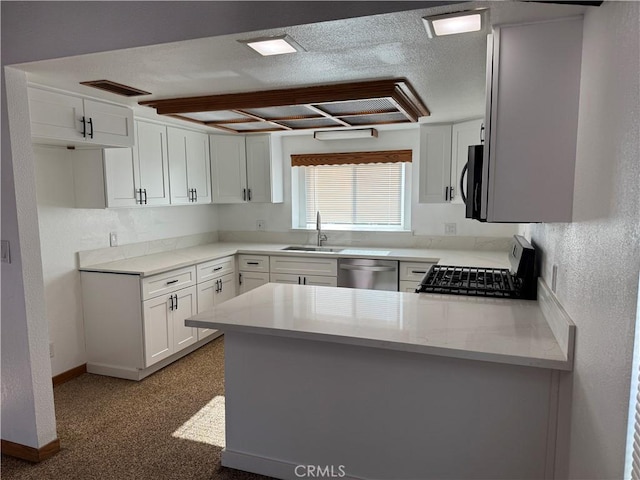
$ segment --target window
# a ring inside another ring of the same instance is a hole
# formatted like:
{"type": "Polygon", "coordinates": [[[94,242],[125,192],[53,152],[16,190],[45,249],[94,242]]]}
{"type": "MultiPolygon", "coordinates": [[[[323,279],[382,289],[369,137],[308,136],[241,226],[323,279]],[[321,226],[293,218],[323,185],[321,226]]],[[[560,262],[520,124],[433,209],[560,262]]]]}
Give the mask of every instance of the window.
{"type": "Polygon", "coordinates": [[[410,163],[399,161],[380,163],[369,163],[365,160],[359,163],[319,164],[323,162],[330,163],[326,154],[315,165],[311,162],[297,162],[292,159],[293,170],[292,174],[293,210],[293,228],[316,229],[316,212],[321,211],[323,228],[350,230],[384,230],[397,231],[410,229],[409,219],[410,191],[410,163]]]}

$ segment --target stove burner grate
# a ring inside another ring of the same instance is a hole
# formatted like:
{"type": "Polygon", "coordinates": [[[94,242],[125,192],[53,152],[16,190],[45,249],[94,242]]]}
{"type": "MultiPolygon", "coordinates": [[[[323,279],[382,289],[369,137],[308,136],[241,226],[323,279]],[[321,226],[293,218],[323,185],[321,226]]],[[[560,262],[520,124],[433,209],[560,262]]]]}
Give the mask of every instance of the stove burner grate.
{"type": "Polygon", "coordinates": [[[434,265],[425,276],[416,292],[495,297],[514,298],[521,298],[522,282],[507,269],[465,267],[434,265]]]}

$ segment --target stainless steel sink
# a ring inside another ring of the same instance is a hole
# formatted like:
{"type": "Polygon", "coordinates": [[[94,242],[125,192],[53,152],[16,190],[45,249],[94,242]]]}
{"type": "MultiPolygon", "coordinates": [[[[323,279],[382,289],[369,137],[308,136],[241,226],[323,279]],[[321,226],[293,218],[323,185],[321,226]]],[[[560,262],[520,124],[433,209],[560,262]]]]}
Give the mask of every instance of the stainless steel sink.
{"type": "Polygon", "coordinates": [[[289,246],[281,249],[287,251],[294,251],[317,252],[339,252],[343,249],[337,248],[326,247],[306,246],[289,246]]]}

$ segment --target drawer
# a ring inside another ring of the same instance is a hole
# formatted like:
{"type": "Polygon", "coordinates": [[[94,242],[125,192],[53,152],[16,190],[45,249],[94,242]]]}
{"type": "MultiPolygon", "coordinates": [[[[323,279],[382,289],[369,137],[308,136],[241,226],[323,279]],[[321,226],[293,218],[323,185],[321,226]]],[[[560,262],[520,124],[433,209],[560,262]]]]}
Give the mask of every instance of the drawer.
{"type": "Polygon", "coordinates": [[[269,257],[262,255],[254,255],[240,254],[238,257],[238,267],[240,271],[245,271],[258,272],[269,273],[269,257]]]}
{"type": "Polygon", "coordinates": [[[235,260],[233,256],[230,256],[197,265],[197,284],[206,281],[231,273],[235,273],[235,260]]]}
{"type": "Polygon", "coordinates": [[[400,268],[399,277],[400,281],[415,281],[420,282],[422,279],[432,266],[436,264],[435,262],[400,262],[400,268]]]}
{"type": "Polygon", "coordinates": [[[399,284],[399,290],[400,292],[404,292],[415,293],[415,291],[419,284],[419,282],[415,281],[400,281],[399,284]]]}
{"type": "Polygon", "coordinates": [[[279,274],[270,274],[270,282],[273,283],[296,284],[305,285],[326,286],[337,287],[337,277],[331,276],[309,275],[279,274]]]}
{"type": "Polygon", "coordinates": [[[329,258],[307,257],[300,257],[272,256],[270,259],[270,273],[281,273],[297,275],[314,275],[337,276],[337,260],[329,258]]]}
{"type": "Polygon", "coordinates": [[[142,294],[143,300],[156,297],[165,294],[173,292],[183,288],[191,286],[196,284],[196,267],[192,266],[148,277],[142,280],[142,294]]]}

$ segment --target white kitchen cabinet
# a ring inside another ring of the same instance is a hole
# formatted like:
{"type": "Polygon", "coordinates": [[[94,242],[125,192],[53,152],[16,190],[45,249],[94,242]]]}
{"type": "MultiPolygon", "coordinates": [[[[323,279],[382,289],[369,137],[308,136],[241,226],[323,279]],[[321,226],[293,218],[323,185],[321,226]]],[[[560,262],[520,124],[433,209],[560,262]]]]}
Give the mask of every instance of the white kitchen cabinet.
{"type": "Polygon", "coordinates": [[[31,133],[34,143],[57,145],[63,145],[100,148],[105,147],[130,147],[134,145],[133,122],[133,111],[128,107],[38,88],[29,86],[28,92],[31,123],[31,133]]]}
{"type": "Polygon", "coordinates": [[[263,255],[240,254],[238,257],[238,267],[239,271],[238,278],[238,294],[244,293],[267,283],[269,283],[269,275],[270,267],[269,256],[263,255]]]}
{"type": "Polygon", "coordinates": [[[432,266],[436,264],[435,262],[411,262],[401,261],[399,264],[399,291],[404,292],[409,292],[414,293],[419,283],[428,272],[432,266]]]}
{"type": "MultiPolygon", "coordinates": [[[[195,265],[143,278],[137,275],[81,271],[85,338],[88,372],[136,380],[140,380],[199,347],[214,337],[201,341],[198,337],[198,329],[184,326],[184,320],[197,313],[198,303],[195,265]]],[[[228,290],[234,290],[234,274],[229,274],[230,286],[228,290]]]]}
{"type": "Polygon", "coordinates": [[[460,178],[464,167],[467,162],[468,156],[468,147],[472,145],[478,145],[482,143],[482,130],[485,119],[478,119],[465,122],[452,124],[451,174],[449,196],[451,203],[463,203],[462,197],[460,193],[460,178]]]}
{"type": "Polygon", "coordinates": [[[273,283],[281,283],[324,286],[337,286],[337,260],[329,258],[309,257],[300,257],[272,256],[270,259],[270,274],[269,281],[273,283]]]}
{"type": "Polygon", "coordinates": [[[128,207],[140,205],[166,205],[170,204],[166,126],[148,122],[136,121],[136,146],[129,149],[103,149],[105,175],[107,207],[128,207]]]}
{"type": "Polygon", "coordinates": [[[269,135],[210,135],[210,145],[213,199],[213,203],[242,203],[246,202],[265,203],[283,203],[283,181],[282,156],[274,157],[271,153],[271,143],[269,135]]]}
{"type": "Polygon", "coordinates": [[[482,212],[488,222],[566,222],[572,220],[574,169],[575,165],[582,48],[582,16],[552,21],[497,27],[489,38],[487,62],[487,86],[486,137],[483,162],[482,212]]]}
{"type": "Polygon", "coordinates": [[[196,314],[196,290],[193,286],[175,291],[143,302],[144,342],[145,368],[149,367],[179,351],[195,343],[198,339],[197,328],[184,326],[184,320],[196,314]]]}
{"type": "Polygon", "coordinates": [[[449,201],[449,197],[451,173],[451,150],[452,128],[451,124],[445,125],[420,125],[420,153],[419,186],[419,203],[443,203],[449,201]]]}
{"type": "MultiPolygon", "coordinates": [[[[235,258],[230,256],[197,265],[196,269],[198,297],[197,297],[198,313],[211,309],[216,305],[236,296],[235,263],[235,258]]],[[[217,332],[217,330],[211,329],[198,329],[198,339],[200,340],[217,332]]]]}
{"type": "Polygon", "coordinates": [[[170,194],[171,204],[202,204],[211,203],[211,185],[210,164],[209,143],[207,134],[199,132],[169,126],[167,129],[170,194]]]}
{"type": "Polygon", "coordinates": [[[269,280],[272,283],[296,284],[303,285],[326,286],[337,287],[337,277],[316,275],[306,275],[284,274],[271,274],[269,280]]]}

